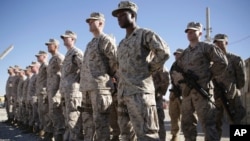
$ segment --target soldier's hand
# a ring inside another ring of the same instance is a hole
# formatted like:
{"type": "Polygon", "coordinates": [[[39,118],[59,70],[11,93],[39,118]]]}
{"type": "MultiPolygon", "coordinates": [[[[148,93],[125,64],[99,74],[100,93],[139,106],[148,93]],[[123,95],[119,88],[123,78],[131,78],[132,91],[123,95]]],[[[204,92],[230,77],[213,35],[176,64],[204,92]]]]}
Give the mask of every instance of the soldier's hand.
{"type": "Polygon", "coordinates": [[[173,71],[172,74],[173,81],[175,85],[176,85],[180,84],[178,83],[179,81],[184,79],[182,74],[176,71],[173,71]]]}

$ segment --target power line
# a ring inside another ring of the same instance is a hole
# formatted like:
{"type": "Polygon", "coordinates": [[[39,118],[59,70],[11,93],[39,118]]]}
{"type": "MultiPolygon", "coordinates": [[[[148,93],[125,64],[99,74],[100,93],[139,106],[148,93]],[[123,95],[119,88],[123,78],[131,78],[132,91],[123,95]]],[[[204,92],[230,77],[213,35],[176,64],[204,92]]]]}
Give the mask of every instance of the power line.
{"type": "Polygon", "coordinates": [[[249,35],[245,37],[236,41],[230,43],[229,45],[237,44],[237,43],[241,42],[250,38],[250,35],[249,35]]]}

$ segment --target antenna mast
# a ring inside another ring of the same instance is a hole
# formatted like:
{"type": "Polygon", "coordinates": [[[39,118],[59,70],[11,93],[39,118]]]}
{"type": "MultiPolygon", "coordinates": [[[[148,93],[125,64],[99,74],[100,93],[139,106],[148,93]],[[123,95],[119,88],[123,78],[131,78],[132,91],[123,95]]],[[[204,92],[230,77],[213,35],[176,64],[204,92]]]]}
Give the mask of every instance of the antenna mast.
{"type": "Polygon", "coordinates": [[[203,29],[206,31],[205,40],[207,42],[211,42],[210,32],[211,33],[212,32],[212,28],[210,26],[210,10],[207,6],[206,11],[206,28],[203,29]]]}
{"type": "Polygon", "coordinates": [[[2,60],[14,47],[15,46],[11,45],[9,47],[0,54],[0,60],[2,60]]]}

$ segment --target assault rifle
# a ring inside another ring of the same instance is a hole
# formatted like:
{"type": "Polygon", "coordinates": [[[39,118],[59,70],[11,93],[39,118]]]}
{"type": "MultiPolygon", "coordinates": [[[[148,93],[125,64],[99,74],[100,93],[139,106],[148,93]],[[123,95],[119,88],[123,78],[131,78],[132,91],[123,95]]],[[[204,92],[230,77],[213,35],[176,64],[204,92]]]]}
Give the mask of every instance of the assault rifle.
{"type": "Polygon", "coordinates": [[[223,84],[218,82],[214,79],[213,78],[213,82],[215,86],[215,88],[219,90],[218,95],[219,93],[219,98],[221,99],[223,106],[228,116],[230,121],[232,124],[236,122],[234,120],[233,118],[235,114],[235,111],[234,110],[232,111],[229,109],[230,103],[226,96],[228,93],[228,92],[224,85],[223,84]]]}
{"type": "Polygon", "coordinates": [[[182,74],[182,75],[184,79],[179,81],[179,83],[186,83],[187,85],[190,89],[194,89],[198,92],[205,98],[210,102],[216,107],[216,104],[210,99],[212,95],[210,94],[203,88],[197,83],[197,81],[199,78],[198,76],[193,73],[193,71],[189,70],[186,72],[184,72],[182,68],[180,68],[177,64],[176,66],[176,71],[182,74]]]}

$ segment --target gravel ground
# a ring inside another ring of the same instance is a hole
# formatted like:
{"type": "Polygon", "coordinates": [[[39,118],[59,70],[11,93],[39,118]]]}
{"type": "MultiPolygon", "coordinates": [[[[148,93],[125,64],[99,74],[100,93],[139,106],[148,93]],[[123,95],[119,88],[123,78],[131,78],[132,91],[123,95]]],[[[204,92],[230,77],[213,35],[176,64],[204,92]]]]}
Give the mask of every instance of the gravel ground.
{"type": "MultiPolygon", "coordinates": [[[[27,134],[23,133],[23,131],[18,128],[14,126],[8,125],[2,122],[6,120],[7,120],[6,112],[4,108],[0,108],[0,141],[39,141],[39,137],[31,133],[27,134]]],[[[167,136],[167,141],[169,141],[171,137],[170,130],[170,119],[168,115],[168,111],[166,110],[165,109],[166,116],[165,120],[165,124],[167,136]]],[[[223,125],[223,133],[221,141],[229,141],[229,127],[227,123],[223,125]]],[[[197,141],[204,141],[204,134],[201,130],[201,128],[202,127],[198,126],[198,134],[197,141]]],[[[184,141],[184,138],[182,132],[180,137],[181,141],[184,141]]]]}

